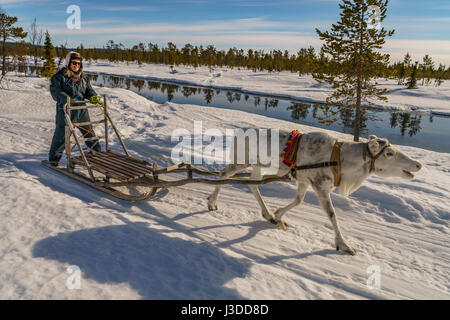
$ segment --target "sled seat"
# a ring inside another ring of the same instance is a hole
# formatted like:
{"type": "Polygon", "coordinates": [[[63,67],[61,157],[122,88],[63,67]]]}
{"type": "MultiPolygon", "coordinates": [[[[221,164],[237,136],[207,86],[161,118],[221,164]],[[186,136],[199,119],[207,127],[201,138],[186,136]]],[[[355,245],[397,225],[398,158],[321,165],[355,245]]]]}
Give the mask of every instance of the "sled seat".
{"type": "MultiPolygon", "coordinates": [[[[121,181],[129,181],[145,177],[152,177],[153,170],[153,166],[149,163],[143,160],[135,158],[108,150],[103,152],[94,152],[86,153],[85,156],[90,168],[93,170],[103,174],[108,178],[112,178],[121,181]]],[[[81,156],[71,158],[72,163],[86,167],[86,164],[81,156]]]]}

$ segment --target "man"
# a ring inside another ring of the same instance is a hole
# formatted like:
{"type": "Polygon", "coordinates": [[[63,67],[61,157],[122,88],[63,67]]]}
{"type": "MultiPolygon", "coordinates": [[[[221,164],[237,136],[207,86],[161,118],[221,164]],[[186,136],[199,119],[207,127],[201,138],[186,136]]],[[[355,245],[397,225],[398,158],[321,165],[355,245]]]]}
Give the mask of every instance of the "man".
{"type": "MultiPolygon", "coordinates": [[[[89,99],[92,103],[96,103],[100,102],[100,98],[93,89],[90,84],[89,79],[82,74],[83,65],[82,64],[82,58],[79,53],[71,51],[66,57],[65,61],[66,65],[51,78],[50,92],[53,98],[57,103],[56,118],[56,128],[53,137],[49,154],[49,161],[52,166],[57,166],[60,159],[65,148],[65,118],[64,107],[71,98],[71,103],[75,103],[80,100],[89,99]]],[[[79,110],[72,110],[70,116],[72,122],[90,122],[89,114],[87,109],[81,109],[79,110]]],[[[86,139],[95,136],[91,125],[78,127],[86,139]]],[[[101,151],[98,141],[93,141],[86,141],[87,147],[96,151],[101,151]]]]}

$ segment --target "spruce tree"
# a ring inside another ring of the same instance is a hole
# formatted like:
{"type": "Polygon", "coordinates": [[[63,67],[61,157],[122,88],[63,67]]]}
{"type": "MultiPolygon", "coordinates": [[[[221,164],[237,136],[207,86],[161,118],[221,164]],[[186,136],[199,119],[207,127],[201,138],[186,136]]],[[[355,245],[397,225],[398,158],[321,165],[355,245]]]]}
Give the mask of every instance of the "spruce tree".
{"type": "Polygon", "coordinates": [[[411,57],[408,51],[404,58],[403,63],[405,66],[407,68],[411,66],[411,61],[412,63],[411,57]]]}
{"type": "Polygon", "coordinates": [[[60,68],[62,62],[65,58],[68,52],[67,47],[67,40],[65,43],[60,45],[61,46],[57,49],[57,53],[58,61],[57,67],[59,70],[59,66],[60,68]]]}
{"type": "Polygon", "coordinates": [[[404,81],[405,73],[405,67],[404,63],[400,63],[399,65],[398,74],[397,72],[398,84],[401,85],[402,85],[404,81]]]}
{"type": "Polygon", "coordinates": [[[409,75],[412,69],[412,61],[409,53],[408,51],[404,57],[403,62],[403,64],[402,62],[398,73],[398,79],[399,79],[398,83],[399,85],[403,85],[404,83],[404,79],[408,73],[409,75]]]}
{"type": "Polygon", "coordinates": [[[413,66],[411,74],[406,84],[408,89],[416,89],[417,87],[417,76],[418,62],[416,61],[414,66],[413,66]]]}
{"type": "Polygon", "coordinates": [[[433,74],[434,62],[433,62],[431,57],[427,54],[423,57],[423,64],[421,65],[422,85],[423,87],[424,83],[428,86],[430,84],[432,75],[433,74]]]}
{"type": "Polygon", "coordinates": [[[441,64],[440,64],[438,69],[437,72],[435,79],[435,86],[439,86],[443,83],[445,75],[445,65],[441,64]]]}
{"type": "Polygon", "coordinates": [[[82,56],[84,60],[85,56],[85,49],[82,43],[81,43],[79,47],[78,46],[77,51],[81,56],[81,58],[82,56]]]}
{"type": "Polygon", "coordinates": [[[327,105],[350,106],[355,108],[354,135],[354,141],[359,141],[361,120],[362,121],[361,105],[365,103],[374,104],[374,100],[388,100],[383,95],[388,90],[377,88],[375,78],[389,64],[389,55],[380,53],[376,49],[381,49],[385,41],[385,36],[393,36],[394,30],[387,31],[383,28],[375,28],[367,24],[373,12],[369,6],[377,6],[379,10],[379,25],[383,22],[386,17],[388,0],[344,0],[339,6],[342,11],[340,15],[340,21],[332,25],[331,32],[327,31],[323,32],[316,28],[317,33],[324,42],[323,47],[324,53],[330,56],[328,71],[313,72],[313,77],[320,82],[327,81],[335,91],[326,99],[327,105]]]}
{"type": "Polygon", "coordinates": [[[44,45],[45,54],[44,56],[45,60],[43,68],[43,75],[48,78],[50,78],[55,74],[56,70],[54,59],[56,55],[54,47],[51,41],[50,35],[47,29],[45,36],[45,40],[44,45]]]}

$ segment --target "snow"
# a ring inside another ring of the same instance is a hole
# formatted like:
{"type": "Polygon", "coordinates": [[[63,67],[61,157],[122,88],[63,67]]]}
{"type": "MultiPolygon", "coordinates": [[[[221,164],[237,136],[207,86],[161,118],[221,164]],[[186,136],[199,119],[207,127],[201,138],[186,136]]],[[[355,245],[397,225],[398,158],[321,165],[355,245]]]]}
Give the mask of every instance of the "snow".
{"type": "MultiPolygon", "coordinates": [[[[212,186],[192,184],[160,191],[150,200],[132,203],[113,198],[41,166],[40,161],[46,159],[54,128],[55,104],[49,93],[47,81],[43,79],[10,75],[8,88],[0,91],[0,221],[0,299],[449,299],[450,154],[403,146],[397,147],[424,165],[413,181],[370,177],[357,192],[346,198],[333,192],[332,197],[343,234],[357,251],[356,257],[334,251],[334,232],[326,214],[321,210],[313,191],[309,190],[303,203],[286,214],[287,231],[283,231],[262,220],[258,204],[247,187],[226,185],[222,190],[217,203],[220,210],[212,212],[207,211],[206,197],[212,192],[212,186]],[[81,269],[81,289],[69,290],[66,284],[71,275],[67,270],[73,264],[81,269]],[[368,267],[379,266],[381,273],[381,289],[368,288],[368,267]]],[[[110,115],[123,133],[149,152],[168,157],[174,144],[169,140],[173,130],[183,127],[193,132],[193,120],[203,120],[203,130],[210,128],[265,127],[312,132],[317,128],[234,110],[171,103],[157,104],[128,90],[95,87],[98,94],[108,94],[110,115]]],[[[267,74],[246,83],[252,72],[220,70],[217,85],[245,84],[248,89],[272,90],[284,93],[306,80],[292,76],[292,83],[271,81],[267,74]]],[[[295,184],[272,183],[261,187],[261,192],[271,211],[288,203],[295,197],[295,184]]],[[[128,72],[140,76],[151,76],[147,69],[125,65],[115,73],[128,72]]],[[[113,66],[93,66],[90,71],[112,72],[113,66]]],[[[188,68],[176,67],[179,73],[171,76],[179,80],[188,68]]],[[[328,131],[341,139],[352,140],[349,135],[328,131]]],[[[198,68],[191,81],[199,81],[202,76],[198,68]]],[[[120,144],[113,139],[112,149],[119,150],[120,144]]],[[[142,152],[133,151],[134,155],[147,158],[142,152]]],[[[159,166],[168,165],[159,159],[159,166]]],[[[205,76],[207,85],[211,79],[205,76]]]]}
{"type": "MultiPolygon", "coordinates": [[[[324,102],[333,90],[327,83],[319,84],[310,75],[299,77],[297,73],[292,73],[287,71],[270,73],[266,71],[253,72],[252,70],[222,67],[215,67],[213,73],[206,67],[175,66],[176,73],[172,73],[168,65],[156,64],[144,64],[115,62],[111,63],[107,61],[100,60],[91,62],[85,62],[84,70],[96,73],[120,76],[130,76],[134,78],[150,80],[160,80],[193,85],[211,87],[221,89],[230,89],[239,90],[244,93],[269,95],[282,98],[297,99],[308,102],[324,102]]],[[[412,111],[445,115],[450,115],[450,81],[444,81],[442,85],[437,87],[432,84],[428,86],[419,85],[417,89],[409,90],[403,85],[398,85],[396,79],[377,79],[379,87],[388,89],[387,102],[376,101],[378,107],[390,110],[403,111],[412,111]]]]}

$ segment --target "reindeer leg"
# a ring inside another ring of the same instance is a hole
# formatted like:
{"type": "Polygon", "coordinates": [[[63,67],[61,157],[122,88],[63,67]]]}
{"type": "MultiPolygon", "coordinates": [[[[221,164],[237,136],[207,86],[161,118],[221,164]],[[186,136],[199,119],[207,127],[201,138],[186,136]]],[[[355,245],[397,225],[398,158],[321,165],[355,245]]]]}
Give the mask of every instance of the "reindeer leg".
{"type": "MultiPolygon", "coordinates": [[[[231,164],[224,169],[220,172],[219,179],[226,179],[235,174],[235,173],[248,167],[250,165],[248,165],[231,164]]],[[[208,210],[210,211],[217,210],[217,206],[216,202],[221,188],[221,185],[216,185],[215,189],[211,195],[207,197],[208,201],[208,210]]]]}
{"type": "MultiPolygon", "coordinates": [[[[274,224],[277,224],[262,198],[257,185],[249,185],[249,187],[253,193],[260,206],[262,210],[262,214],[263,218],[274,224]]],[[[252,167],[251,179],[260,180],[261,180],[262,177],[261,172],[261,167],[260,167],[256,165],[252,167]]]]}
{"type": "Polygon", "coordinates": [[[294,201],[288,205],[282,208],[277,209],[274,214],[275,218],[276,223],[277,222],[281,229],[286,230],[286,224],[283,222],[282,217],[286,212],[298,205],[302,202],[306,193],[308,186],[308,184],[298,182],[297,191],[296,196],[294,201]]]}
{"type": "Polygon", "coordinates": [[[318,187],[313,185],[313,187],[318,196],[320,204],[324,210],[327,214],[334,228],[335,232],[335,240],[336,250],[339,251],[344,252],[351,255],[356,255],[356,250],[351,247],[343,237],[340,231],[335,211],[331,201],[330,194],[330,190],[326,191],[318,187]]]}

